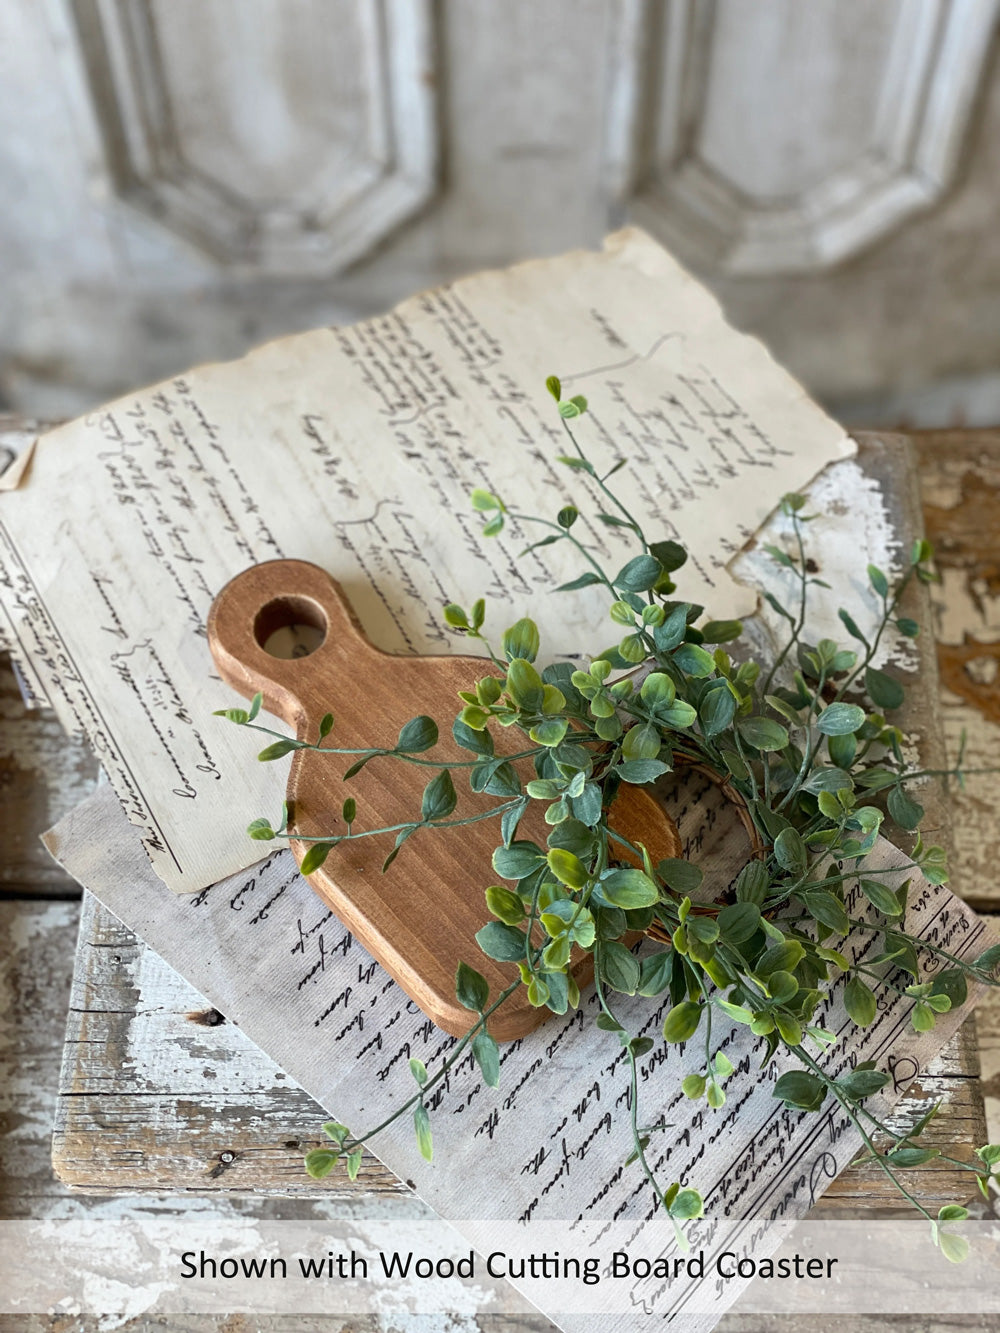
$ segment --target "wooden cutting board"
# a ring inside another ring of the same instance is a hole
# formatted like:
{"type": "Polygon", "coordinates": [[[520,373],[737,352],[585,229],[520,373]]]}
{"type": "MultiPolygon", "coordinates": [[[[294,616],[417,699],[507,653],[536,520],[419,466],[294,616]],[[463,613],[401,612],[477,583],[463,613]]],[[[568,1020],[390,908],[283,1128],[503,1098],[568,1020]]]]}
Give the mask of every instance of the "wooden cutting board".
{"type": "MultiPolygon", "coordinates": [[[[369,643],[339,585],[317,565],[284,559],[257,565],[234,578],[215,599],[208,620],[209,644],[222,679],[247,699],[262,691],[265,709],[290,724],[297,738],[315,743],[321,718],[332,712],[336,721],[323,746],[345,748],[393,748],[401,726],[417,713],[434,717],[442,731],[438,745],[418,758],[449,762],[459,799],[451,820],[479,813],[500,799],[470,792],[466,775],[474,757],[454,743],[449,726],[461,705],[456,693],[489,671],[490,662],[469,656],[409,657],[387,654],[369,643]],[[281,658],[268,651],[283,637],[297,637],[308,655],[281,658]]],[[[455,1036],[467,1032],[474,1018],[455,998],[455,973],[462,960],[486,976],[492,998],[518,976],[516,966],[486,959],[473,936],[491,917],[484,900],[485,888],[498,881],[490,859],[501,838],[498,817],[458,828],[422,828],[407,841],[385,875],[380,869],[396,838],[392,833],[343,842],[308,879],[315,891],[433,1022],[455,1036]]],[[[436,768],[378,757],[346,783],[341,779],[356,757],[296,750],[288,779],[289,825],[304,838],[346,833],[340,810],[347,795],[358,802],[354,832],[406,823],[419,817],[423,789],[436,768]]],[[[654,861],[681,854],[676,826],[644,788],[624,787],[613,807],[613,826],[631,841],[645,843],[654,861]]],[[[544,1020],[550,1011],[530,1007],[523,987],[498,1010],[488,1026],[498,1040],[516,1040],[544,1020]]],[[[539,803],[532,803],[516,835],[544,845],[548,832],[539,803]]],[[[494,728],[497,754],[530,748],[520,730],[494,728]]],[[[573,970],[581,989],[593,978],[589,954],[573,970]]],[[[299,863],[311,843],[293,840],[290,845],[299,863]]],[[[529,760],[518,765],[523,780],[535,776],[529,760]]]]}

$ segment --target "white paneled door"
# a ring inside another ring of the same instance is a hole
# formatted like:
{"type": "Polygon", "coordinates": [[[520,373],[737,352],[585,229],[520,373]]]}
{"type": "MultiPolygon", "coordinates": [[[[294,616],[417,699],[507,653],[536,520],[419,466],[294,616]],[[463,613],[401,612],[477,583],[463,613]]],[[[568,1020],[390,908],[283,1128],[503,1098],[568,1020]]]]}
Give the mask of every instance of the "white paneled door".
{"type": "MultiPolygon", "coordinates": [[[[375,312],[412,291],[470,269],[598,241],[602,233],[630,217],[648,228],[715,285],[738,319],[778,341],[798,341],[773,302],[796,314],[805,373],[820,393],[890,389],[899,369],[857,373],[850,346],[829,349],[827,382],[810,370],[809,352],[837,307],[836,276],[863,270],[889,293],[898,282],[899,238],[928,225],[928,264],[936,263],[933,225],[967,175],[990,104],[996,0],[525,0],[3,0],[0,11],[0,405],[45,413],[69,411],[202,359],[231,355],[276,333],[375,312]],[[813,290],[818,300],[813,323],[793,294],[813,290]]],[[[963,210],[960,224],[990,252],[986,213],[971,221],[963,210]]],[[[980,192],[1000,191],[984,168],[980,192]]],[[[929,354],[926,375],[941,370],[929,354]]]]}

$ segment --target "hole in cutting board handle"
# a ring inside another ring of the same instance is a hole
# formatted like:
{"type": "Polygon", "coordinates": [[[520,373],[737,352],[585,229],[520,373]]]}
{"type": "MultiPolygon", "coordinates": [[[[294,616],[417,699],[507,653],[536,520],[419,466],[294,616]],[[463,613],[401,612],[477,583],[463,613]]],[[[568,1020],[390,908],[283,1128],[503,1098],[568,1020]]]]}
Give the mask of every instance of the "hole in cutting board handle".
{"type": "Polygon", "coordinates": [[[256,642],[269,656],[282,660],[293,660],[311,655],[324,643],[328,629],[328,619],[322,607],[311,598],[298,596],[283,596],[268,602],[256,614],[253,631],[256,642]]]}

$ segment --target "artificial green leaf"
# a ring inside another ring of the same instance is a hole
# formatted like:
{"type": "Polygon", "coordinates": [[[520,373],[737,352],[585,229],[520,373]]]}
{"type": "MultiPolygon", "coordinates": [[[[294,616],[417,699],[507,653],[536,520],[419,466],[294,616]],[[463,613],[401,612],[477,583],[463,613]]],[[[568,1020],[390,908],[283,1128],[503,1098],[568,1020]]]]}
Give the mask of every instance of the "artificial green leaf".
{"type": "Polygon", "coordinates": [[[867,1027],[874,1020],[876,1013],[876,998],[871,989],[857,976],[851,976],[847,982],[844,991],[844,1004],[849,1017],[860,1027],[867,1027]]]}
{"type": "Polygon", "coordinates": [[[618,572],[613,581],[615,587],[630,592],[641,592],[651,590],[663,572],[663,565],[652,555],[645,554],[634,557],[618,572]]]}
{"type": "Polygon", "coordinates": [[[795,828],[789,826],[780,832],[774,843],[774,853],[779,865],[798,878],[805,872],[808,862],[808,855],[804,842],[795,828]]]}
{"type": "Polygon", "coordinates": [[[817,721],[817,729],[826,736],[846,735],[857,732],[865,722],[865,711],[857,705],[840,702],[829,705],[821,712],[817,721]]]}
{"type": "Polygon", "coordinates": [[[732,641],[739,637],[743,629],[742,620],[727,620],[725,621],[710,621],[700,627],[703,638],[706,643],[714,644],[732,641]]]}
{"type": "Polygon", "coordinates": [[[873,1069],[855,1069],[840,1077],[835,1080],[836,1087],[853,1100],[859,1100],[875,1094],[888,1084],[891,1080],[889,1075],[873,1069]]]}
{"type": "Polygon", "coordinates": [[[281,758],[293,751],[304,747],[301,742],[291,739],[281,739],[271,744],[260,751],[257,757],[260,762],[270,762],[281,758]]]}
{"type": "Polygon", "coordinates": [[[476,933],[476,940],[484,954],[495,961],[508,962],[519,962],[525,959],[526,943],[526,936],[524,932],[498,921],[490,921],[476,933]]]}
{"type": "Polygon", "coordinates": [[[429,1162],[433,1161],[433,1144],[428,1112],[422,1101],[416,1105],[414,1112],[414,1124],[416,1137],[419,1150],[423,1158],[429,1162]]]}
{"type": "Polygon", "coordinates": [[[517,925],[524,921],[525,913],[524,906],[520,897],[511,890],[498,886],[492,886],[486,890],[486,899],[487,905],[492,914],[508,925],[517,925]]]}
{"type": "Polygon", "coordinates": [[[738,901],[722,908],[718,916],[718,924],[721,938],[728,943],[736,945],[743,943],[753,935],[759,927],[761,918],[759,907],[754,902],[738,901]]]}
{"type": "Polygon", "coordinates": [[[498,847],[494,852],[492,858],[493,868],[500,877],[509,880],[521,880],[534,873],[545,858],[545,854],[535,842],[521,840],[511,843],[509,847],[498,847]]]}
{"type": "Polygon", "coordinates": [[[901,828],[908,830],[916,830],[924,816],[924,808],[908,794],[902,786],[897,786],[890,791],[887,800],[887,806],[889,814],[901,828]]]}
{"type": "Polygon", "coordinates": [[[507,691],[516,706],[528,712],[536,713],[541,710],[544,698],[544,687],[541,677],[532,664],[525,659],[514,658],[509,664],[506,681],[507,691]]]}
{"type": "Polygon", "coordinates": [[[752,716],[738,720],[736,727],[743,740],[753,748],[762,752],[774,752],[784,749],[789,743],[788,731],[780,724],[770,719],[757,716],[752,716]]]}
{"type": "Polygon", "coordinates": [[[821,924],[841,935],[847,935],[850,929],[849,918],[842,902],[831,892],[824,889],[798,893],[798,897],[812,917],[821,924]]]}
{"type": "Polygon", "coordinates": [[[640,965],[634,955],[619,941],[612,940],[600,943],[597,955],[598,972],[602,980],[615,991],[634,996],[640,981],[640,965]]]}
{"type": "Polygon", "coordinates": [[[321,1180],[329,1176],[339,1160],[340,1154],[328,1149],[314,1149],[306,1154],[304,1160],[305,1169],[310,1178],[317,1180],[321,1180]]]}
{"type": "Polygon", "coordinates": [[[643,785],[653,781],[670,771],[670,765],[659,759],[644,759],[642,760],[629,760],[620,764],[616,770],[624,781],[634,785],[643,785]]]}
{"type": "Polygon", "coordinates": [[[330,842],[318,842],[312,844],[304,854],[300,863],[300,872],[307,877],[320,867],[325,861],[334,844],[330,842]]]}
{"type": "Polygon", "coordinates": [[[678,1221],[693,1220],[702,1216],[704,1206],[702,1197],[695,1189],[680,1189],[669,1206],[669,1215],[678,1221]]]}
{"type": "Polygon", "coordinates": [[[540,636],[537,626],[533,620],[524,617],[505,631],[502,640],[502,650],[508,661],[512,662],[516,659],[522,659],[528,662],[534,662],[540,648],[540,636]]]}
{"type": "Polygon", "coordinates": [[[581,889],[588,883],[590,876],[588,869],[576,855],[560,847],[554,847],[547,852],[547,860],[549,868],[560,882],[575,890],[581,889]]]}
{"type": "Polygon", "coordinates": [[[896,896],[888,886],[876,880],[863,879],[859,882],[861,890],[876,909],[885,915],[896,917],[900,916],[902,912],[901,906],[896,896]]]}
{"type": "Polygon", "coordinates": [[[688,999],[676,1004],[668,1013],[663,1024],[663,1036],[669,1042],[684,1042],[690,1039],[697,1030],[700,1023],[703,1010],[701,1005],[688,999]]]}
{"type": "Polygon", "coordinates": [[[656,885],[643,871],[631,868],[618,868],[605,873],[600,882],[600,892],[609,903],[624,910],[632,910],[654,905],[660,898],[656,885]]]}
{"type": "Polygon", "coordinates": [[[453,812],[457,804],[457,796],[449,770],[444,769],[428,782],[423,793],[421,807],[421,820],[431,822],[443,819],[453,812]]]}
{"type": "Polygon", "coordinates": [[[661,742],[658,730],[650,722],[633,726],[626,732],[622,741],[622,754],[626,761],[643,760],[655,760],[659,754],[661,742]]]}
{"type": "MultiPolygon", "coordinates": [[[[465,713],[471,710],[465,709],[462,717],[455,719],[452,729],[453,738],[461,747],[474,753],[490,757],[494,755],[494,743],[490,734],[479,727],[475,728],[469,725],[463,720],[465,713]]],[[[488,715],[478,710],[482,717],[484,726],[488,719],[488,715]]]]}
{"type": "Polygon", "coordinates": [[[703,694],[698,707],[698,713],[706,737],[713,737],[725,731],[732,723],[736,710],[736,700],[728,684],[724,681],[720,686],[708,688],[703,694]]]}
{"type": "Polygon", "coordinates": [[[814,1075],[802,1070],[790,1070],[780,1076],[773,1087],[773,1095],[789,1105],[798,1109],[814,1111],[819,1109],[826,1097],[826,1089],[821,1080],[814,1075]]]}
{"type": "Polygon", "coordinates": [[[395,748],[398,752],[409,754],[423,752],[433,747],[438,741],[438,728],[433,719],[427,716],[418,716],[407,722],[400,731],[395,748]]]}
{"type": "Polygon", "coordinates": [[[667,949],[643,958],[640,965],[640,978],[638,993],[646,997],[652,997],[662,993],[669,985],[673,974],[674,954],[672,950],[667,949]]]}
{"type": "Polygon", "coordinates": [[[688,558],[686,550],[677,542],[669,540],[650,543],[650,551],[668,573],[674,572],[685,564],[688,558]]]}
{"type": "Polygon", "coordinates": [[[869,666],[865,672],[865,688],[873,703],[881,709],[892,710],[899,708],[904,703],[905,693],[902,684],[883,671],[869,666]]]}
{"type": "Polygon", "coordinates": [[[753,859],[745,865],[736,879],[734,889],[737,902],[746,902],[760,905],[765,899],[770,884],[766,868],[763,862],[753,859]]]}
{"type": "Polygon", "coordinates": [[[482,1074],[484,1082],[491,1087],[498,1087],[500,1077],[500,1061],[499,1050],[496,1040],[486,1030],[480,1030],[472,1040],[471,1047],[473,1056],[482,1074]]]}
{"type": "Polygon", "coordinates": [[[714,659],[708,651],[694,643],[684,642],[677,647],[673,654],[673,662],[688,675],[697,678],[703,678],[712,674],[715,669],[714,659]]]}

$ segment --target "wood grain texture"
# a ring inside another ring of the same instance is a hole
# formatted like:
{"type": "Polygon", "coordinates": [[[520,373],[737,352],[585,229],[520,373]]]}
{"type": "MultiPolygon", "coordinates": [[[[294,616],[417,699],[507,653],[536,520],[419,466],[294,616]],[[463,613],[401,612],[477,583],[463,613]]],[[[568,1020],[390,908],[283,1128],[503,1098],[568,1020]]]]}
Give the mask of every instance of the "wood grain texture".
{"type": "Polygon", "coordinates": [[[40,841],[41,834],[91,792],[99,768],[88,746],[80,739],[68,738],[50,710],[26,709],[7,655],[0,654],[0,871],[0,890],[19,896],[79,896],[79,887],[49,856],[40,841]]]}
{"type": "MultiPolygon", "coordinates": [[[[216,596],[208,620],[208,639],[221,677],[247,699],[262,691],[265,708],[292,726],[299,739],[315,743],[321,719],[330,711],[336,717],[336,745],[347,749],[394,748],[401,727],[417,712],[440,719],[455,716],[460,689],[468,690],[484,671],[484,659],[458,656],[408,658],[384,653],[370,644],[340,587],[326,572],[304,561],[266,561],[239,574],[216,596]],[[324,637],[312,653],[298,658],[277,659],[262,647],[274,632],[293,624],[315,625],[324,637]]],[[[468,1032],[469,1011],[455,999],[455,977],[460,961],[472,956],[489,984],[491,1000],[518,978],[516,965],[495,962],[479,952],[474,935],[489,920],[481,890],[497,877],[490,860],[497,845],[496,821],[469,822],[459,833],[445,826],[425,827],[406,845],[388,875],[381,868],[396,843],[393,833],[347,841],[333,848],[308,883],[434,1023],[456,1037],[468,1032]]],[[[288,781],[289,824],[304,840],[290,843],[299,863],[318,836],[347,834],[340,812],[341,779],[357,755],[321,754],[307,749],[295,751],[288,781]]],[[[419,816],[423,788],[439,769],[400,761],[374,761],[351,779],[362,827],[402,828],[419,816]]],[[[654,861],[679,855],[682,846],[675,824],[644,788],[625,786],[611,809],[611,822],[629,841],[645,843],[654,861]]],[[[548,1009],[531,1007],[523,987],[489,1021],[491,1033],[504,1042],[526,1035],[549,1015],[548,1009]]],[[[456,807],[446,824],[482,816],[483,806],[460,780],[456,807]]],[[[517,833],[543,846],[549,830],[539,805],[531,807],[517,833]]],[[[534,747],[517,728],[496,735],[497,754],[517,754],[534,747]]],[[[475,761],[447,735],[434,748],[435,757],[464,767],[475,761]]],[[[580,986],[592,978],[592,958],[587,954],[573,970],[580,986]]],[[[515,764],[523,783],[535,775],[529,759],[515,764]]]]}
{"type": "Polygon", "coordinates": [[[70,986],[70,965],[76,940],[79,909],[77,903],[0,902],[0,938],[5,942],[0,954],[0,1218],[41,1216],[52,1197],[65,1193],[53,1176],[50,1158],[50,1138],[63,1045],[65,1016],[70,986]]]}
{"type": "MultiPolygon", "coordinates": [[[[319,1143],[319,1126],[337,1107],[320,1108],[234,1026],[220,1019],[200,995],[89,895],[84,895],[80,958],[74,980],[53,1147],[55,1172],[68,1187],[97,1194],[183,1190],[217,1190],[344,1199],[406,1193],[406,1186],[368,1155],[353,1186],[343,1175],[319,1186],[303,1175],[301,1155],[319,1143]]],[[[893,1121],[906,1124],[932,1101],[943,1097],[945,1104],[931,1131],[935,1142],[963,1145],[960,1154],[983,1142],[982,1106],[977,1084],[978,1066],[971,1027],[968,1023],[908,1092],[893,1121]]],[[[864,1167],[847,1169],[818,1204],[817,1215],[846,1216],[859,1209],[885,1216],[900,1210],[900,1200],[879,1171],[864,1167]]],[[[918,1197],[935,1206],[968,1195],[968,1175],[935,1165],[911,1172],[908,1182],[918,1197]]]]}
{"type": "MultiPolygon", "coordinates": [[[[940,431],[914,434],[927,533],[934,546],[942,583],[932,590],[941,689],[939,710],[951,763],[957,755],[963,731],[967,737],[966,764],[969,769],[1000,767],[1000,430],[983,431],[940,431]]],[[[1000,880],[995,869],[1000,861],[1000,775],[972,774],[963,791],[953,784],[950,796],[953,842],[951,860],[954,890],[980,911],[1000,910],[1000,880]]]]}

